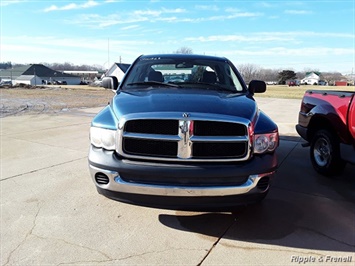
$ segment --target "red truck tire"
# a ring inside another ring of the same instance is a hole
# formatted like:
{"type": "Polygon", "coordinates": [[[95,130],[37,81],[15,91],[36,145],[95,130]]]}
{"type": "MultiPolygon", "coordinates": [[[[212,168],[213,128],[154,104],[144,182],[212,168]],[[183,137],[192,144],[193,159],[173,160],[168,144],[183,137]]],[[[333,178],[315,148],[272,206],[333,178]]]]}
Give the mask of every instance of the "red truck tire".
{"type": "Polygon", "coordinates": [[[312,164],[315,170],[321,174],[327,176],[333,176],[341,174],[344,169],[346,162],[342,160],[340,156],[339,141],[337,137],[328,130],[323,129],[316,132],[311,142],[310,149],[310,156],[312,164]]]}

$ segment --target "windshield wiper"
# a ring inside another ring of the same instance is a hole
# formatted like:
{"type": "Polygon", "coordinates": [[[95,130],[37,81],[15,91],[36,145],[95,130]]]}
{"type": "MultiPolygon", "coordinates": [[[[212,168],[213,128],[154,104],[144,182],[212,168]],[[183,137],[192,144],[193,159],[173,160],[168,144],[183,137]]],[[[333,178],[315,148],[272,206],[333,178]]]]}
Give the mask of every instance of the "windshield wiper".
{"type": "Polygon", "coordinates": [[[136,82],[125,84],[128,86],[134,86],[136,85],[141,86],[152,85],[156,85],[170,87],[180,87],[180,86],[176,84],[168,83],[153,81],[145,81],[143,82],[136,82]]]}

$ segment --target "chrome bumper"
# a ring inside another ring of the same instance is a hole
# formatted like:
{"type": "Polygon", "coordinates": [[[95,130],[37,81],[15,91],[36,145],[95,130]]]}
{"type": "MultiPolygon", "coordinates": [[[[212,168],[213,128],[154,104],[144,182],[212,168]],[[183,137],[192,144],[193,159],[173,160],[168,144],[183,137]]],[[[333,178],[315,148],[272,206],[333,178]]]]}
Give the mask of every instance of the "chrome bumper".
{"type": "Polygon", "coordinates": [[[157,185],[153,185],[134,183],[126,182],[121,179],[118,172],[101,169],[93,166],[89,164],[90,174],[96,186],[102,189],[108,190],[116,192],[138,194],[143,195],[166,196],[196,197],[211,196],[230,196],[246,194],[257,186],[258,181],[265,176],[272,176],[275,171],[271,172],[254,175],[250,175],[244,184],[237,186],[211,186],[207,187],[189,186],[177,186],[157,185]],[[104,173],[109,179],[109,183],[104,185],[96,183],[95,177],[96,173],[104,173]]]}

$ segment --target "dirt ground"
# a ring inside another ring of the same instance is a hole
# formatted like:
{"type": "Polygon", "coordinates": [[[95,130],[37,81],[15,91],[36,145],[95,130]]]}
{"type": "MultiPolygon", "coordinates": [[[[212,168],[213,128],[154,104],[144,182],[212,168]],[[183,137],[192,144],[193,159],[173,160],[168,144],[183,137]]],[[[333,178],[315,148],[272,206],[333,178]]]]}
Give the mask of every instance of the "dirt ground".
{"type": "Polygon", "coordinates": [[[101,87],[96,87],[82,86],[78,87],[64,86],[59,87],[51,86],[40,87],[29,87],[25,88],[21,87],[4,87],[0,88],[0,117],[4,117],[14,115],[47,113],[53,113],[66,112],[77,109],[91,107],[99,107],[107,105],[114,94],[111,90],[106,90],[101,87]]]}
{"type": "MultiPolygon", "coordinates": [[[[48,86],[26,87],[0,87],[0,117],[15,115],[47,113],[53,113],[68,112],[77,109],[91,107],[104,107],[112,99],[113,93],[111,90],[107,90],[101,87],[94,87],[83,85],[73,86],[67,85],[63,86],[49,85],[48,86]]],[[[278,85],[274,86],[268,86],[266,93],[255,95],[259,97],[286,98],[300,99],[301,100],[305,91],[310,89],[335,90],[354,91],[354,86],[347,87],[323,86],[311,86],[289,87],[285,85],[278,85]]]]}

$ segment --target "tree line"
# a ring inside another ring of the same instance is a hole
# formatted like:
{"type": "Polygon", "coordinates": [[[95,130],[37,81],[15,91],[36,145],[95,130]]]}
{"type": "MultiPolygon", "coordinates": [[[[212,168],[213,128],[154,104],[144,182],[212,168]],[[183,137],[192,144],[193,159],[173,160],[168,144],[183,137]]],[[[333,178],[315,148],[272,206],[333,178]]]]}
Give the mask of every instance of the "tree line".
{"type": "Polygon", "coordinates": [[[308,73],[313,72],[320,73],[321,78],[329,83],[333,83],[333,82],[338,80],[347,79],[341,73],[337,72],[321,72],[317,69],[306,69],[303,71],[296,72],[292,70],[286,69],[287,70],[279,69],[266,69],[256,65],[252,64],[243,64],[236,66],[243,77],[246,83],[249,83],[252,79],[256,79],[263,80],[267,82],[274,82],[278,84],[286,84],[287,80],[300,80],[304,78],[308,73]]]}
{"type": "MultiPolygon", "coordinates": [[[[62,63],[47,63],[43,62],[39,64],[42,64],[54,70],[59,71],[105,71],[101,65],[86,65],[84,64],[80,65],[76,65],[68,62],[62,63]]],[[[16,63],[14,64],[10,62],[0,62],[0,69],[10,69],[26,65],[27,64],[20,64],[16,63]]]]}
{"type": "MultiPolygon", "coordinates": [[[[251,80],[256,79],[274,83],[279,84],[285,84],[289,80],[299,80],[304,79],[307,73],[314,72],[321,74],[320,78],[326,81],[330,84],[338,80],[347,79],[341,73],[337,72],[321,72],[316,69],[306,69],[303,71],[296,72],[292,70],[286,69],[287,70],[279,69],[266,69],[254,64],[239,64],[237,68],[245,81],[248,84],[251,80]]],[[[183,46],[172,53],[183,54],[193,54],[193,50],[189,47],[183,46]]]]}

